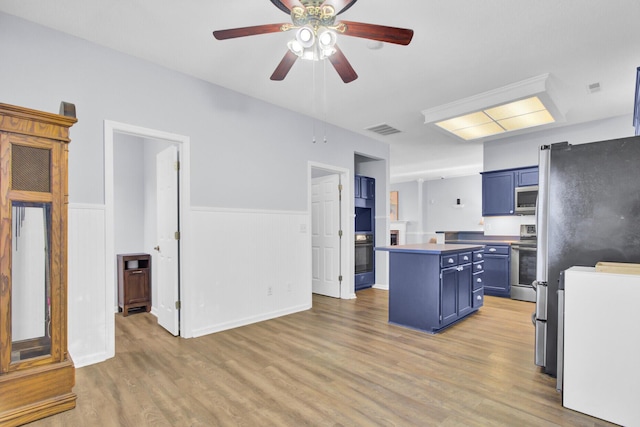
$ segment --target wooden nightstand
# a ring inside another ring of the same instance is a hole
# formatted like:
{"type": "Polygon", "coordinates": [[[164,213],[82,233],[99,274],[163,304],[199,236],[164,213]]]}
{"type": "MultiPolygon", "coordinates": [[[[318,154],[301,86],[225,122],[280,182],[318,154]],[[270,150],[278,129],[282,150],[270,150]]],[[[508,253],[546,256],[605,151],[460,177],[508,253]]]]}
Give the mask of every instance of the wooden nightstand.
{"type": "Polygon", "coordinates": [[[133,254],[121,254],[117,255],[118,265],[118,301],[119,307],[125,317],[129,314],[130,309],[145,307],[146,312],[151,311],[151,255],[142,253],[137,253],[133,254]]]}

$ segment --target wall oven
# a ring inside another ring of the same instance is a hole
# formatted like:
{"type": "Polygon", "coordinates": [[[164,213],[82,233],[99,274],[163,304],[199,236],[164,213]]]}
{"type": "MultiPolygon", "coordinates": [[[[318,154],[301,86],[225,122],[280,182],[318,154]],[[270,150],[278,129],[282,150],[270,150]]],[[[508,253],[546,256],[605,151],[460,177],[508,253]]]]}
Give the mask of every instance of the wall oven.
{"type": "Polygon", "coordinates": [[[536,279],[537,253],[537,238],[535,225],[521,225],[520,236],[520,241],[516,243],[511,243],[511,298],[525,301],[536,302],[536,292],[532,284],[536,279]]]}
{"type": "Polygon", "coordinates": [[[374,283],[375,279],[374,266],[375,268],[374,253],[374,237],[373,233],[355,233],[355,289],[357,290],[365,287],[369,287],[374,283]]]}

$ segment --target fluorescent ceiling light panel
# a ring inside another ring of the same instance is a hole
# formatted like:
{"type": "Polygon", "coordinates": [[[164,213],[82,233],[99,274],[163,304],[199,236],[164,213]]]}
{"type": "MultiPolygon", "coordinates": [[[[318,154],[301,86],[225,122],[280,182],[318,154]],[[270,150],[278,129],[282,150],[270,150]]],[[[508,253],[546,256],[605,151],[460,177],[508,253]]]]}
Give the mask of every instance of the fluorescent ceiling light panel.
{"type": "Polygon", "coordinates": [[[458,136],[463,139],[470,140],[486,137],[502,133],[553,123],[555,120],[537,96],[497,106],[461,116],[456,117],[435,123],[439,127],[458,136]]]}
{"type": "Polygon", "coordinates": [[[533,97],[487,109],[484,111],[492,118],[497,121],[508,118],[529,114],[533,112],[545,110],[545,107],[536,95],[533,97]]]}
{"type": "Polygon", "coordinates": [[[480,125],[456,130],[451,132],[463,139],[468,140],[476,139],[493,135],[505,132],[505,130],[495,122],[492,122],[480,125]]]}
{"type": "Polygon", "coordinates": [[[549,74],[544,74],[499,88],[441,105],[422,111],[425,119],[425,124],[438,126],[441,130],[452,133],[465,140],[478,139],[491,136],[497,137],[512,132],[518,134],[525,133],[526,129],[551,123],[564,122],[564,116],[554,101],[554,93],[549,74]]]}

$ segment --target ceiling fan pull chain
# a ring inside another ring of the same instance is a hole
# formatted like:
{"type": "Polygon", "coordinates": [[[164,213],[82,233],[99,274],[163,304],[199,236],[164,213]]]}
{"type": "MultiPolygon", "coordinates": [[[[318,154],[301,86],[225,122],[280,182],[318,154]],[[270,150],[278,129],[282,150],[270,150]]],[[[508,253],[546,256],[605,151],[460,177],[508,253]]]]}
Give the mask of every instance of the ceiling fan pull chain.
{"type": "Polygon", "coordinates": [[[316,96],[316,65],[315,61],[312,65],[312,101],[313,107],[312,128],[313,136],[312,141],[315,145],[316,141],[316,121],[315,117],[317,113],[316,96]]]}
{"type": "Polygon", "coordinates": [[[327,143],[327,95],[326,72],[326,61],[323,61],[323,117],[324,135],[323,139],[324,143],[327,143]]]}

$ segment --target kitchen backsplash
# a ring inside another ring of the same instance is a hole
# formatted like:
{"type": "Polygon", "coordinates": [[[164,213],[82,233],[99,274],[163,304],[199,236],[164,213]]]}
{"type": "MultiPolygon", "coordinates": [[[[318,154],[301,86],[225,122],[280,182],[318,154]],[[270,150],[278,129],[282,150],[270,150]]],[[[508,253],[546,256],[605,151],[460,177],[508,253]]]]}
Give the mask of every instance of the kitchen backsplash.
{"type": "Polygon", "coordinates": [[[512,235],[517,236],[520,232],[520,224],[536,224],[536,219],[535,215],[521,215],[515,216],[484,217],[484,235],[512,235]]]}

